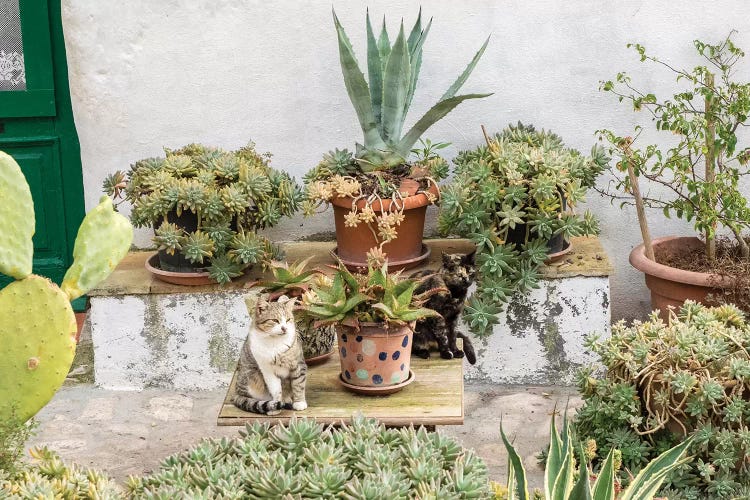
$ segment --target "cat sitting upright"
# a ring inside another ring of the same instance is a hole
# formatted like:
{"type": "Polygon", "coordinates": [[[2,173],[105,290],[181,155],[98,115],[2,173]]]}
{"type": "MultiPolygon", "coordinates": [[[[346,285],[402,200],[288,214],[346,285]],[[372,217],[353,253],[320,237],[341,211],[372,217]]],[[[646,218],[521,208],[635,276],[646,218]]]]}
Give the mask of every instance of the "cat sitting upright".
{"type": "Polygon", "coordinates": [[[259,414],[276,415],[283,409],[303,410],[307,408],[305,396],[305,386],[307,367],[303,357],[302,348],[297,338],[293,310],[296,301],[284,295],[271,303],[265,296],[249,296],[244,299],[251,318],[249,333],[240,355],[236,388],[233,404],[243,410],[259,414]]]}
{"type": "Polygon", "coordinates": [[[425,359],[430,357],[429,347],[432,342],[436,342],[442,358],[447,359],[466,357],[471,364],[475,364],[476,358],[475,352],[470,340],[462,333],[456,330],[457,321],[464,308],[464,303],[470,286],[475,278],[475,252],[466,255],[458,254],[442,254],[442,268],[435,272],[428,270],[415,273],[410,277],[423,279],[414,294],[437,288],[445,288],[449,292],[440,292],[430,297],[424,306],[440,313],[442,317],[430,317],[417,322],[412,347],[412,354],[425,359]],[[463,338],[463,351],[457,347],[456,338],[463,338]]]}

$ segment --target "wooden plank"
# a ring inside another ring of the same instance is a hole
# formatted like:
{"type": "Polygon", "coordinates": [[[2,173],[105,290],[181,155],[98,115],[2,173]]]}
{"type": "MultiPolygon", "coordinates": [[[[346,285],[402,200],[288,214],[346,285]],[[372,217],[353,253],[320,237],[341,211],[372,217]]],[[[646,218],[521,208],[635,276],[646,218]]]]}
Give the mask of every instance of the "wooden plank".
{"type": "Polygon", "coordinates": [[[306,392],[308,409],[304,411],[284,410],[281,414],[271,417],[245,412],[235,407],[231,402],[235,393],[236,373],[233,377],[217,420],[217,425],[224,426],[257,422],[286,423],[294,416],[303,417],[313,417],[321,423],[331,424],[351,421],[352,416],[359,413],[369,417],[375,417],[388,426],[431,425],[459,425],[464,423],[463,394],[463,359],[443,360],[435,353],[427,360],[412,358],[411,368],[415,375],[415,381],[397,393],[387,396],[362,396],[346,390],[339,382],[340,365],[337,352],[326,363],[309,368],[306,392]]]}

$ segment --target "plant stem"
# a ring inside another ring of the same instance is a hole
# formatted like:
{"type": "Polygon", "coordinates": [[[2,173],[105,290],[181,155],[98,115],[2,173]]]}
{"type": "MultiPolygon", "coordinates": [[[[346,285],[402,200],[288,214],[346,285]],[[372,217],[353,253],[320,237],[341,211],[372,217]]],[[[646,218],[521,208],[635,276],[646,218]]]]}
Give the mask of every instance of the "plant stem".
{"type": "MultiPolygon", "coordinates": [[[[711,193],[716,178],[715,165],[715,118],[713,114],[713,97],[706,96],[705,101],[706,133],[705,141],[706,145],[705,164],[705,181],[708,185],[709,192],[708,199],[708,205],[714,210],[716,203],[715,198],[711,193]]],[[[707,258],[712,261],[716,259],[716,247],[715,236],[716,224],[714,223],[711,228],[706,229],[705,234],[707,258]]],[[[713,89],[714,83],[714,75],[707,72],[705,86],[713,89]]]]}
{"type": "Polygon", "coordinates": [[[647,258],[655,262],[656,261],[645,211],[644,202],[640,190],[638,179],[635,173],[632,159],[628,157],[627,164],[628,175],[630,179],[631,189],[635,202],[639,224],[641,230],[645,251],[647,258]]]}

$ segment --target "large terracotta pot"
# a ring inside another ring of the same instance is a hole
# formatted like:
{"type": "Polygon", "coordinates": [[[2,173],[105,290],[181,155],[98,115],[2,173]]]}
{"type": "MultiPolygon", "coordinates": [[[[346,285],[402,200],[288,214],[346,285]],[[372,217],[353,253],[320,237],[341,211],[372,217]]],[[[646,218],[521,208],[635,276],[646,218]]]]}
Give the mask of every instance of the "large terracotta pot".
{"type": "Polygon", "coordinates": [[[384,329],[382,325],[376,324],[362,324],[359,330],[340,324],[336,326],[341,367],[342,380],[349,384],[365,387],[383,387],[401,384],[409,378],[413,325],[401,326],[393,325],[388,329],[384,329]]]}
{"type": "MultiPolygon", "coordinates": [[[[397,228],[397,238],[383,246],[383,250],[387,255],[390,270],[406,269],[418,265],[430,255],[423,246],[422,239],[424,229],[426,210],[430,202],[425,193],[419,193],[404,198],[404,220],[397,228]]],[[[353,199],[349,197],[343,198],[339,197],[332,200],[335,222],[337,242],[337,254],[347,267],[354,270],[361,270],[367,267],[366,253],[372,248],[378,246],[378,242],[367,224],[361,223],[356,227],[346,227],[344,217],[351,211],[353,199]]],[[[381,207],[381,202],[376,202],[370,206],[378,214],[391,208],[392,200],[384,200],[381,207]]],[[[428,191],[437,197],[440,193],[435,185],[431,184],[428,191]]],[[[366,206],[366,200],[359,200],[356,205],[360,210],[366,206]]],[[[416,187],[412,187],[411,192],[416,192],[416,187]]]]}
{"type": "MultiPolygon", "coordinates": [[[[707,295],[719,289],[730,288],[732,284],[731,279],[714,274],[688,271],[675,268],[654,262],[646,257],[644,245],[640,244],[631,251],[629,260],[632,266],[645,273],[646,286],[651,290],[651,302],[653,309],[660,309],[660,316],[667,321],[669,317],[669,306],[680,307],[687,299],[710,305],[707,295]]],[[[700,252],[705,250],[705,244],[696,237],[679,237],[671,236],[653,240],[653,244],[656,254],[665,253],[673,249],[686,248],[700,252]]]]}

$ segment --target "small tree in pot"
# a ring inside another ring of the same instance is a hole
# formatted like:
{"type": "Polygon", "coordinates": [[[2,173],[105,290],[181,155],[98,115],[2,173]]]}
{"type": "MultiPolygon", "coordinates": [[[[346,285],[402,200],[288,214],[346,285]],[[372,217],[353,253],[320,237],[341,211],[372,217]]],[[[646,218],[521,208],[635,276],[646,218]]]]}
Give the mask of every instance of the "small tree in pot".
{"type": "Polygon", "coordinates": [[[334,207],[339,257],[349,267],[366,269],[368,262],[382,264],[387,253],[392,268],[404,268],[416,264],[428,256],[422,249],[422,236],[427,205],[436,201],[439,194],[437,182],[448,174],[448,164],[435,152],[447,144],[426,142],[421,150],[413,150],[414,146],[427,129],[465,100],[485,97],[492,94],[456,95],[475,67],[488,42],[483,45],[463,72],[433,107],[403,135],[403,127],[415,90],[421,66],[423,45],[432,21],[422,30],[421,13],[407,37],[402,24],[395,42],[391,44],[384,22],[379,37],[375,37],[368,14],[367,19],[367,58],[368,82],[359,67],[350,41],[334,12],[334,22],[337,33],[341,66],[347,91],[356,112],[364,137],[363,144],[357,144],[355,153],[338,149],[327,154],[320,163],[306,175],[307,197],[304,207],[306,215],[312,214],[319,205],[331,203],[334,207]],[[418,159],[410,163],[409,158],[414,151],[418,159]]]}
{"type": "Polygon", "coordinates": [[[370,268],[368,275],[353,275],[341,264],[334,277],[315,284],[303,297],[302,311],[315,320],[315,325],[331,324],[336,326],[342,371],[341,378],[345,385],[380,388],[390,391],[389,387],[407,382],[410,376],[411,343],[414,325],[417,320],[440,315],[436,312],[421,306],[430,296],[444,289],[433,289],[418,295],[413,294],[420,281],[412,279],[401,279],[399,274],[388,274],[386,263],[380,268],[370,268]]]}
{"type": "Polygon", "coordinates": [[[538,268],[552,255],[570,247],[568,238],[598,234],[598,222],[590,212],[578,216],[574,210],[596,178],[606,167],[608,161],[602,148],[594,147],[589,157],[564,146],[561,138],[555,134],[519,123],[506,129],[492,137],[486,136],[486,145],[460,153],[454,161],[456,165],[454,180],[444,188],[438,227],[442,234],[455,234],[471,238],[477,245],[478,287],[464,312],[464,318],[474,334],[488,334],[497,322],[497,315],[512,293],[538,287],[538,268]]]}
{"type": "Polygon", "coordinates": [[[609,143],[611,152],[619,158],[612,172],[615,189],[626,192],[626,197],[607,188],[601,191],[617,199],[634,197],[645,244],[635,249],[630,258],[631,263],[646,274],[646,281],[652,292],[652,303],[667,318],[666,306],[677,306],[688,298],[704,302],[708,294],[722,288],[745,309],[750,305],[746,293],[735,294],[746,287],[750,272],[750,247],[747,240],[750,223],[750,209],[745,193],[750,149],[738,147],[737,129],[746,125],[750,111],[750,84],[733,81],[735,66],[745,54],[731,42],[731,34],[723,42],[713,45],[696,40],[693,44],[705,63],[690,70],[677,69],[656,57],[647,54],[643,45],[632,45],[642,60],[655,63],[674,73],[677,81],[687,83],[687,88],[665,100],[658,99],[654,94],[635,89],[628,74],[619,73],[614,81],[602,82],[601,89],[616,95],[620,101],[630,102],[635,111],[647,111],[658,129],[677,136],[677,144],[669,147],[652,144],[638,146],[640,127],[630,136],[620,136],[609,130],[599,131],[609,143]],[[701,238],[660,238],[651,242],[644,207],[660,208],[668,218],[673,215],[691,223],[701,238]],[[662,196],[648,192],[641,196],[639,179],[661,188],[662,196]],[[716,240],[722,233],[731,235],[733,242],[716,240]],[[738,279],[725,278],[734,274],[738,279]]]}
{"type": "Polygon", "coordinates": [[[126,174],[119,171],[109,176],[104,182],[104,191],[118,199],[132,203],[131,221],[135,227],[154,227],[155,233],[154,242],[159,246],[159,267],[165,271],[192,273],[206,269],[214,282],[225,283],[238,276],[250,265],[268,262],[279,254],[267,238],[257,235],[258,230],[274,226],[284,216],[291,216],[296,212],[302,199],[302,191],[289,174],[269,167],[269,154],[259,155],[251,144],[236,151],[230,152],[193,143],[177,150],[165,149],[165,158],[149,158],[136,162],[126,174]]]}

